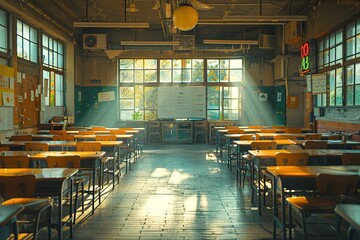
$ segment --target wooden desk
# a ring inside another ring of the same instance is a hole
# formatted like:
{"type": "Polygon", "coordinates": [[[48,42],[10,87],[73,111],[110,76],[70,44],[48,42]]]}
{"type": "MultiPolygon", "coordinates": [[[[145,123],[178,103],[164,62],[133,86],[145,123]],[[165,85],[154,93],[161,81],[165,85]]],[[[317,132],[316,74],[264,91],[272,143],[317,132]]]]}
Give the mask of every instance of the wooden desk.
{"type": "Polygon", "coordinates": [[[16,225],[17,225],[16,221],[16,217],[22,210],[23,212],[24,206],[22,205],[15,205],[1,206],[0,204],[0,239],[7,239],[13,231],[14,234],[17,235],[17,231],[15,234],[16,229],[17,229],[16,225]]]}
{"type": "MultiPolygon", "coordinates": [[[[267,173],[271,176],[272,180],[273,196],[273,238],[276,239],[276,229],[277,225],[280,225],[283,231],[283,239],[286,239],[287,235],[286,230],[285,201],[285,190],[302,190],[303,192],[299,194],[304,194],[304,191],[316,189],[316,176],[320,173],[330,174],[353,175],[358,175],[360,168],[360,166],[272,166],[267,168],[267,173]],[[281,208],[282,220],[280,220],[278,210],[277,203],[277,193],[280,193],[281,199],[281,208]]],[[[291,192],[292,195],[296,194],[295,192],[291,192]]]]}
{"type": "Polygon", "coordinates": [[[46,151],[42,152],[36,151],[2,151],[1,153],[6,156],[10,156],[29,155],[31,160],[41,160],[46,159],[47,156],[60,156],[79,155],[81,158],[81,169],[91,171],[92,175],[92,192],[91,190],[92,198],[92,214],[94,213],[95,205],[95,194],[98,189],[98,200],[100,205],[101,202],[100,177],[98,181],[99,186],[97,189],[95,182],[96,177],[96,173],[100,167],[101,158],[105,156],[106,152],[102,151],[98,152],[74,151],[46,151]]]}
{"type": "Polygon", "coordinates": [[[360,153],[360,150],[352,149],[307,149],[293,150],[287,149],[289,150],[280,149],[278,150],[251,150],[248,152],[254,156],[254,157],[259,158],[275,158],[277,153],[280,153],[305,152],[309,154],[309,156],[340,156],[344,153],[360,153]]]}
{"type": "MultiPolygon", "coordinates": [[[[359,146],[360,146],[360,142],[355,141],[351,141],[347,140],[348,141],[336,140],[327,140],[329,150],[330,149],[352,149],[352,147],[359,146]]],[[[304,147],[305,141],[307,140],[292,140],[295,142],[303,147],[304,147]]],[[[323,140],[310,140],[313,141],[325,141],[323,140]]]]}
{"type": "Polygon", "coordinates": [[[355,234],[359,234],[360,232],[360,205],[358,204],[338,204],[335,208],[335,212],[342,218],[350,224],[350,226],[348,229],[348,240],[356,239],[355,234]]]}
{"type": "MultiPolygon", "coordinates": [[[[75,175],[78,171],[78,169],[62,168],[6,168],[0,168],[0,175],[5,176],[32,175],[34,175],[36,179],[36,187],[35,194],[39,196],[44,196],[48,197],[55,196],[59,198],[59,202],[61,202],[63,198],[63,193],[66,186],[65,182],[69,182],[70,190],[70,200],[72,203],[72,184],[71,177],[75,175]]],[[[73,225],[72,216],[73,209],[72,208],[72,204],[70,204],[70,211],[69,218],[63,222],[63,208],[62,204],[59,204],[58,209],[58,219],[55,227],[57,228],[58,232],[58,239],[62,239],[62,228],[68,225],[70,226],[70,232],[71,238],[73,234],[72,229],[73,225]]]]}

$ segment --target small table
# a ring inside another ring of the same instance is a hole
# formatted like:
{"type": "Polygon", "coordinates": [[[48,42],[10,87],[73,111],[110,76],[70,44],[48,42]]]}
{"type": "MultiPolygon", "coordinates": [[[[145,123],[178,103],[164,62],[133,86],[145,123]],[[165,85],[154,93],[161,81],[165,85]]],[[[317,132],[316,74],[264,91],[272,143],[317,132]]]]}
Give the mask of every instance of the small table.
{"type": "Polygon", "coordinates": [[[13,229],[13,231],[16,231],[16,217],[22,210],[23,212],[24,206],[22,205],[15,205],[1,206],[0,204],[0,239],[7,239],[10,235],[12,230],[10,229],[13,229]]]}
{"type": "Polygon", "coordinates": [[[348,229],[348,240],[355,239],[353,235],[357,233],[356,232],[360,233],[360,205],[358,204],[338,204],[335,209],[335,212],[346,221],[350,224],[349,228],[348,229]]]}

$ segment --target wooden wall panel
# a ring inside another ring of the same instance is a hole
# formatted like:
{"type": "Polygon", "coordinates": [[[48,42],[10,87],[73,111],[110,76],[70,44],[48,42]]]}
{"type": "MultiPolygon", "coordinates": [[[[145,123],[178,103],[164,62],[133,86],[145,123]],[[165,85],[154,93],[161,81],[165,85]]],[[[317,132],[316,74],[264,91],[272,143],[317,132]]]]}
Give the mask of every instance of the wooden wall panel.
{"type": "Polygon", "coordinates": [[[317,120],[316,123],[317,128],[317,132],[321,133],[330,131],[339,130],[349,133],[359,133],[360,127],[360,123],[354,123],[340,122],[324,120],[317,120]]]}

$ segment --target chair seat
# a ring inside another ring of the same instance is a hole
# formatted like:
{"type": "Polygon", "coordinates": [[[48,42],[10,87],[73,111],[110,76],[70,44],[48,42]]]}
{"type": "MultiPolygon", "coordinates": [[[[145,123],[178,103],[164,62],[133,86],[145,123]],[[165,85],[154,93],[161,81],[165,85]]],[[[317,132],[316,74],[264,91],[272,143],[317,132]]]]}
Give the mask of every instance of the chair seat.
{"type": "Polygon", "coordinates": [[[287,198],[288,203],[292,205],[294,207],[302,211],[309,211],[313,212],[322,211],[320,212],[327,211],[333,211],[337,203],[333,201],[326,198],[320,197],[322,198],[316,198],[296,197],[289,197],[291,198],[287,198]]]}

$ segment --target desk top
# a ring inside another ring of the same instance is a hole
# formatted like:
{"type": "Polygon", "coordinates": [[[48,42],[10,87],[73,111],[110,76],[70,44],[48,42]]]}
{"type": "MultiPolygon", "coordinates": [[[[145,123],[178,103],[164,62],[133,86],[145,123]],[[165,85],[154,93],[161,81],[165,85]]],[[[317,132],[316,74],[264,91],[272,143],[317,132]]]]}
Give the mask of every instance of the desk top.
{"type": "Polygon", "coordinates": [[[106,152],[102,151],[97,152],[91,151],[42,151],[44,152],[38,151],[2,151],[1,154],[5,156],[11,156],[28,155],[31,157],[29,158],[38,159],[43,159],[47,157],[48,156],[61,156],[78,155],[82,158],[100,158],[104,156],[105,156],[106,152]]]}
{"type": "MultiPolygon", "coordinates": [[[[45,143],[49,144],[49,147],[57,147],[55,146],[62,147],[75,147],[76,145],[76,141],[6,141],[2,143],[1,142],[0,146],[24,146],[26,142],[35,143],[45,143]]],[[[123,144],[123,141],[86,141],[89,142],[100,142],[102,146],[106,147],[113,146],[118,146],[123,144]]]]}
{"type": "MultiPolygon", "coordinates": [[[[113,130],[120,130],[122,129],[117,129],[113,128],[115,129],[99,130],[93,131],[90,129],[88,130],[94,132],[96,134],[111,134],[110,131],[113,130]]],[[[75,130],[66,130],[67,134],[74,135],[81,133],[83,131],[75,130]]],[[[50,130],[41,130],[37,131],[37,134],[42,135],[50,135],[50,130]]],[[[137,133],[142,130],[140,129],[134,129],[130,130],[124,130],[126,133],[133,134],[137,133]]]]}
{"type": "Polygon", "coordinates": [[[351,225],[353,227],[358,231],[360,231],[360,205],[358,204],[338,204],[335,208],[335,212],[351,225]]]}
{"type": "Polygon", "coordinates": [[[9,176],[34,175],[36,179],[66,179],[74,175],[78,172],[78,169],[72,168],[0,168],[0,175],[3,176],[9,176]]]}
{"type": "Polygon", "coordinates": [[[0,204],[0,226],[2,226],[6,224],[14,217],[21,212],[24,208],[24,206],[22,205],[15,205],[1,206],[0,204]]]}
{"type": "Polygon", "coordinates": [[[360,153],[360,150],[350,149],[295,149],[297,150],[289,149],[287,150],[281,149],[277,150],[250,150],[249,153],[258,158],[275,158],[277,153],[292,153],[305,152],[309,154],[309,156],[340,156],[344,153],[360,153]]]}
{"type": "Polygon", "coordinates": [[[355,175],[359,174],[360,166],[356,166],[352,165],[353,166],[271,166],[267,167],[267,171],[272,175],[278,177],[309,177],[314,178],[317,174],[321,173],[332,174],[351,175],[355,175]]]}
{"type": "MultiPolygon", "coordinates": [[[[255,141],[259,142],[264,141],[268,142],[270,140],[237,140],[233,142],[236,143],[234,144],[247,146],[251,145],[251,143],[255,141]]],[[[270,141],[274,141],[279,145],[293,145],[298,144],[295,141],[287,139],[282,139],[280,140],[272,140],[270,141]]]]}

